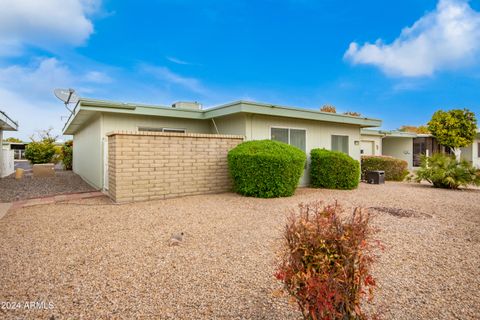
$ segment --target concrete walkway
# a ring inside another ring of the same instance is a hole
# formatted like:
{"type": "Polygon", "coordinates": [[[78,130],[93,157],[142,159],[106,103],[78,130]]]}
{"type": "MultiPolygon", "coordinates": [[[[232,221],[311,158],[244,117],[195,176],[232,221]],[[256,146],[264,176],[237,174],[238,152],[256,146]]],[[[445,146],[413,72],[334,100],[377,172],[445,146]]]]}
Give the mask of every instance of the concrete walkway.
{"type": "Polygon", "coordinates": [[[91,192],[87,192],[66,194],[36,198],[24,200],[21,200],[9,203],[0,203],[0,219],[4,217],[8,212],[10,210],[15,210],[20,208],[33,206],[40,205],[50,204],[58,202],[91,198],[105,196],[105,194],[99,191],[95,191],[91,192]]]}

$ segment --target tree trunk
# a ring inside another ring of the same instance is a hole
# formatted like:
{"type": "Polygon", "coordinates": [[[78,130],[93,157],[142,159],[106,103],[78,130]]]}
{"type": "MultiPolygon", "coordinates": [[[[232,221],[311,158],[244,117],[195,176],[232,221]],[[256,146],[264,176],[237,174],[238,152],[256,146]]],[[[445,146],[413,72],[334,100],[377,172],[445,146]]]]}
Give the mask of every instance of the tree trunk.
{"type": "Polygon", "coordinates": [[[457,161],[460,161],[461,159],[461,149],[459,148],[452,148],[452,150],[454,154],[457,161]]]}

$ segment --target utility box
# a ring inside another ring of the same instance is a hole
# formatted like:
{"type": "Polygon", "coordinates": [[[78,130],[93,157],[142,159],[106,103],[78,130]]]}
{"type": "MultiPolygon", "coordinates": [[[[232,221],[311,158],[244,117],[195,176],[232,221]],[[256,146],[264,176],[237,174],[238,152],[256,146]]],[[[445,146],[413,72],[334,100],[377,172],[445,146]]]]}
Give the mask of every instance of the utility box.
{"type": "Polygon", "coordinates": [[[384,184],[385,182],[385,172],[383,171],[377,170],[379,171],[367,171],[366,174],[366,182],[370,184],[384,184]]]}

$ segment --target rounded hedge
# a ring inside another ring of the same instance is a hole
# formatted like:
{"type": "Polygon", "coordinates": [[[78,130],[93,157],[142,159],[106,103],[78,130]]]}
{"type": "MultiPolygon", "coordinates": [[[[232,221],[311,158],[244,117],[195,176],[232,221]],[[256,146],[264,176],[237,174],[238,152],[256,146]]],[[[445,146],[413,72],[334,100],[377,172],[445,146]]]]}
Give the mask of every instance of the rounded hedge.
{"type": "Polygon", "coordinates": [[[326,149],[313,149],[311,152],[311,168],[310,173],[312,187],[335,189],[353,189],[358,186],[360,177],[360,167],[359,162],[353,159],[349,156],[341,152],[325,150],[326,149]]]}
{"type": "Polygon", "coordinates": [[[235,191],[243,195],[264,198],[281,197],[293,195],[303,172],[306,159],[306,155],[302,150],[284,143],[270,140],[262,140],[258,141],[250,141],[242,143],[228,153],[228,165],[230,174],[233,179],[235,191]]]}
{"type": "Polygon", "coordinates": [[[403,181],[408,174],[408,165],[407,161],[387,156],[362,156],[361,165],[362,176],[364,177],[367,171],[381,170],[385,171],[385,180],[392,181],[403,181]]]}

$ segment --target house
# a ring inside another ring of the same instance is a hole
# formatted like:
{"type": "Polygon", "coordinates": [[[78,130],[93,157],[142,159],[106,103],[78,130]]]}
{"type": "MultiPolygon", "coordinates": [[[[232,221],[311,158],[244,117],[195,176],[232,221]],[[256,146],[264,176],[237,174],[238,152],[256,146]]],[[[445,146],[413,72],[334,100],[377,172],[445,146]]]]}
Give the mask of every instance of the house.
{"type": "MultiPolygon", "coordinates": [[[[361,129],[381,126],[381,120],[322,112],[316,110],[295,108],[248,101],[238,101],[203,110],[200,104],[192,102],[178,102],[170,106],[155,106],[88,99],[80,98],[64,127],[64,135],[73,135],[73,170],[89,183],[99,189],[109,189],[109,180],[115,179],[115,186],[118,190],[120,175],[131,177],[131,172],[138,172],[140,164],[152,161],[150,168],[154,166],[154,158],[148,158],[149,147],[155,140],[149,140],[153,135],[178,138],[182,135],[196,135],[215,134],[225,138],[229,135],[247,140],[273,139],[293,145],[303,150],[309,155],[311,149],[323,148],[345,152],[355,159],[360,160],[362,146],[367,146],[367,142],[362,140],[361,129]],[[131,167],[129,172],[121,172],[113,178],[109,170],[109,163],[116,164],[115,171],[120,167],[122,153],[117,157],[113,155],[109,156],[109,152],[118,152],[120,142],[125,150],[137,150],[130,145],[125,145],[126,139],[117,138],[123,133],[137,133],[137,138],[128,141],[135,146],[144,146],[142,154],[145,157],[137,161],[137,167],[131,167]],[[109,139],[111,143],[109,151],[109,139]]],[[[308,164],[301,180],[302,185],[308,184],[308,164]]],[[[132,184],[142,185],[142,181],[133,181],[132,184]]],[[[377,144],[380,136],[374,135],[377,144]]],[[[134,188],[123,186],[132,192],[134,188]]],[[[149,166],[145,166],[142,170],[148,171],[149,166]]],[[[165,187],[157,184],[156,189],[165,187]]],[[[228,142],[223,141],[218,145],[223,145],[228,142]]],[[[146,190],[144,194],[152,195],[146,190]]],[[[165,152],[159,149],[158,154],[165,152]]],[[[171,162],[177,161],[172,157],[171,162]]],[[[371,149],[377,151],[376,146],[371,149]]]]}
{"type": "MultiPolygon", "coordinates": [[[[369,155],[381,155],[390,156],[407,161],[409,169],[415,169],[421,165],[421,159],[422,155],[431,155],[435,153],[441,153],[450,154],[451,152],[447,147],[440,145],[432,135],[428,134],[419,134],[407,132],[364,129],[362,131],[362,154],[369,155]],[[366,142],[377,145],[375,153],[370,150],[370,145],[366,145],[366,142]]],[[[473,144],[462,149],[461,158],[471,163],[480,169],[480,132],[479,130],[473,144]]]]}
{"type": "Polygon", "coordinates": [[[14,160],[26,160],[25,155],[25,151],[28,144],[27,142],[13,142],[3,141],[3,149],[6,150],[13,150],[14,154],[14,160]]]}
{"type": "MultiPolygon", "coordinates": [[[[11,150],[5,150],[1,147],[0,150],[0,178],[10,175],[14,172],[14,152],[11,150]]],[[[4,112],[0,110],[0,145],[3,146],[3,131],[18,131],[18,123],[14,121],[4,112]]]]}

